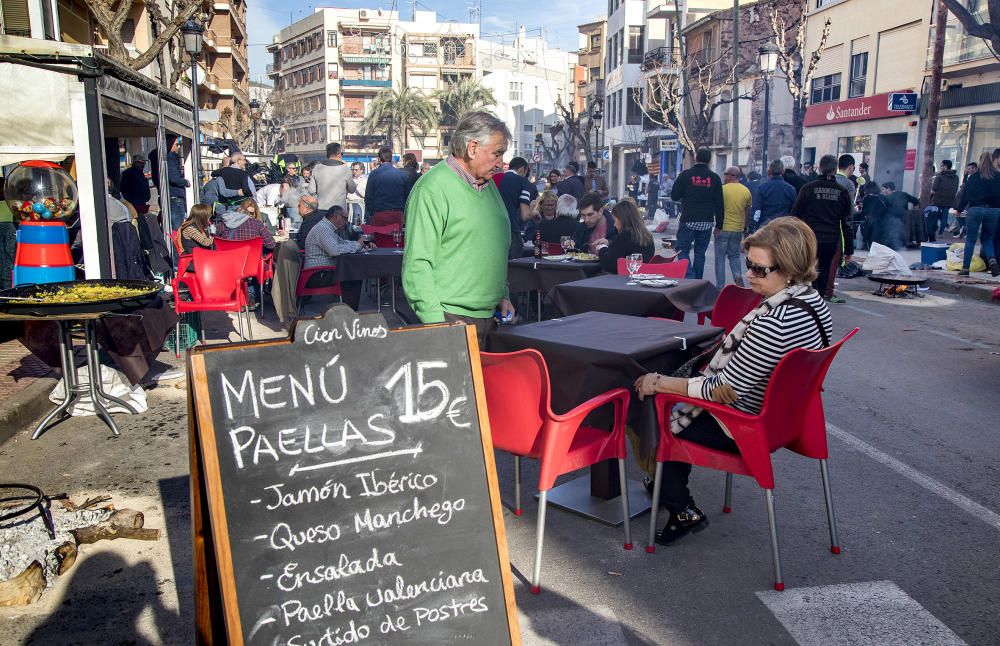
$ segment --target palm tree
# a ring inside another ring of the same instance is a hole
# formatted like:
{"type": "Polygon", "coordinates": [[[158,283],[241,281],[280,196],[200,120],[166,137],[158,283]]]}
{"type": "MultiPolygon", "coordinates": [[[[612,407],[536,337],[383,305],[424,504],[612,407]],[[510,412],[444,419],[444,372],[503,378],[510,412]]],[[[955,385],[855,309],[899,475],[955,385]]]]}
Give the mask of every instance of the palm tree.
{"type": "Polygon", "coordinates": [[[405,87],[400,90],[389,88],[381,91],[371,103],[361,126],[362,135],[370,135],[386,131],[390,143],[399,143],[398,150],[402,151],[406,147],[407,135],[411,130],[422,134],[434,128],[438,120],[438,111],[427,97],[412,88],[405,87]]]}
{"type": "Polygon", "coordinates": [[[492,89],[483,86],[478,80],[468,77],[454,84],[435,92],[435,96],[438,100],[441,106],[442,125],[455,126],[462,115],[477,108],[497,105],[492,89]]]}

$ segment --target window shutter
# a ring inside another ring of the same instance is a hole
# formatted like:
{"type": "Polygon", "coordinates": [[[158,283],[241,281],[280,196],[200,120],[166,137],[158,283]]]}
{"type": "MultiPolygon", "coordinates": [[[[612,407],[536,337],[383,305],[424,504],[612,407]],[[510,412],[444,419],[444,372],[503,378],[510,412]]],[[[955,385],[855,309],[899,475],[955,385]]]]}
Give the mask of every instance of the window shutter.
{"type": "Polygon", "coordinates": [[[817,79],[832,74],[845,71],[845,62],[843,56],[843,45],[832,46],[825,49],[816,67],[812,78],[817,79]]]}
{"type": "Polygon", "coordinates": [[[2,0],[3,33],[7,35],[27,37],[31,37],[31,31],[29,13],[27,0],[2,0]]]}

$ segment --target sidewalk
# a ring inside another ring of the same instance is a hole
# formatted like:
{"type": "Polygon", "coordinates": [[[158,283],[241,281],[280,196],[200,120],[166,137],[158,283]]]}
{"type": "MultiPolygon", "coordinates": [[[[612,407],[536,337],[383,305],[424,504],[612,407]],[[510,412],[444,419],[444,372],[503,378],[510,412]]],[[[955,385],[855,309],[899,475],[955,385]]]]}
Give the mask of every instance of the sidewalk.
{"type": "Polygon", "coordinates": [[[47,410],[48,395],[55,383],[52,369],[34,356],[17,341],[0,343],[0,445],[47,410]]]}
{"type": "MultiPolygon", "coordinates": [[[[1000,287],[1000,277],[992,277],[989,272],[982,272],[974,273],[967,277],[959,277],[957,271],[933,270],[913,270],[914,277],[927,278],[927,287],[934,291],[970,298],[986,302],[1000,302],[993,299],[993,292],[1000,287]]],[[[921,249],[903,249],[899,251],[908,266],[921,262],[921,249]]],[[[862,265],[867,255],[867,251],[859,251],[854,255],[854,259],[862,265]]],[[[950,244],[959,241],[947,236],[938,241],[950,244]]]]}

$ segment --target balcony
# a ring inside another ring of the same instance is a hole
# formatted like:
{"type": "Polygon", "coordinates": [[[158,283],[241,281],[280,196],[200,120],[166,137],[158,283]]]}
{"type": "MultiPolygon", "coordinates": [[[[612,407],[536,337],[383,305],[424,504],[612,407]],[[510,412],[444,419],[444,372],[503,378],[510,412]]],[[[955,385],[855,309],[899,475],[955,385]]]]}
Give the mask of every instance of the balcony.
{"type": "Polygon", "coordinates": [[[603,99],[604,95],[604,79],[596,79],[586,84],[580,92],[580,96],[588,98],[599,99],[603,99]]]}
{"type": "Polygon", "coordinates": [[[341,79],[340,83],[342,88],[389,88],[392,84],[392,80],[358,79],[341,79]]]}
{"type": "Polygon", "coordinates": [[[348,55],[357,56],[374,56],[387,58],[391,56],[391,46],[388,33],[384,35],[384,38],[380,37],[376,38],[369,37],[366,39],[359,37],[342,34],[340,49],[341,54],[346,60],[348,55]]]}
{"type": "Polygon", "coordinates": [[[341,115],[343,119],[348,120],[363,120],[365,115],[363,109],[348,109],[346,108],[341,111],[341,115]]]}
{"type": "Polygon", "coordinates": [[[362,135],[351,135],[345,134],[343,140],[344,147],[350,150],[376,150],[387,143],[387,138],[383,135],[372,135],[368,136],[362,135]]]}
{"type": "Polygon", "coordinates": [[[657,47],[646,52],[643,58],[640,68],[643,72],[656,70],[666,68],[678,67],[680,62],[679,55],[679,51],[672,47],[657,47]]]}
{"type": "Polygon", "coordinates": [[[711,146],[728,147],[730,144],[730,129],[728,120],[721,120],[708,123],[704,139],[706,144],[711,146]]]}
{"type": "Polygon", "coordinates": [[[391,58],[387,53],[383,54],[342,54],[341,58],[344,63],[359,64],[366,64],[387,65],[391,63],[391,58]]]}
{"type": "Polygon", "coordinates": [[[266,74],[270,77],[275,77],[279,74],[280,70],[280,65],[270,64],[266,64],[266,74]]]}

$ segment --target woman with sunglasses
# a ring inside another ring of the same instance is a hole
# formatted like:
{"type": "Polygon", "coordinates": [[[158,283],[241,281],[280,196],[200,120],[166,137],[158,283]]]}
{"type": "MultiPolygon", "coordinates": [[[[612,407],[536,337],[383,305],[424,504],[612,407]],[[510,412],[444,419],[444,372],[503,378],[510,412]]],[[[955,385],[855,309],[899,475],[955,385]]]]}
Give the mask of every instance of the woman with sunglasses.
{"type": "MultiPolygon", "coordinates": [[[[745,316],[724,339],[708,365],[698,376],[688,379],[650,373],[637,379],[634,385],[640,399],[659,393],[671,393],[728,404],[740,411],[752,415],[759,414],[769,380],[782,357],[796,348],[818,349],[829,345],[832,321],[826,302],[810,285],[816,277],[817,247],[815,235],[805,223],[795,217],[781,217],[773,220],[745,240],[747,276],[751,289],[763,299],[760,305],[745,316]]],[[[669,461],[662,464],[660,504],[671,512],[666,524],[657,534],[657,543],[667,544],[691,532],[700,531],[708,525],[707,516],[694,504],[687,487],[691,468],[689,464],[669,461]]],[[[671,432],[683,439],[722,451],[738,453],[738,448],[728,431],[712,415],[693,405],[680,405],[670,415],[671,432]]],[[[652,483],[647,481],[647,489],[652,490],[652,483]]]]}

